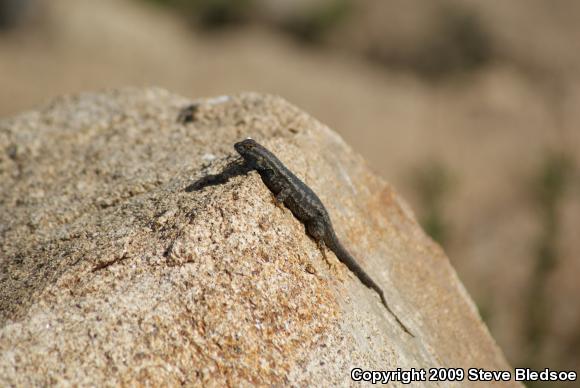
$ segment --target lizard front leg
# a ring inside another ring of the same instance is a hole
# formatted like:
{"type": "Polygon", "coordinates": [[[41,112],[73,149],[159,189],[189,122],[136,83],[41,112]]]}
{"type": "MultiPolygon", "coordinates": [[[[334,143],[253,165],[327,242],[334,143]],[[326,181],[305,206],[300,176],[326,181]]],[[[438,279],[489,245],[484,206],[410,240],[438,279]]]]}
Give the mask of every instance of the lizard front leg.
{"type": "Polygon", "coordinates": [[[284,203],[284,202],[288,197],[289,195],[291,190],[287,188],[283,188],[275,197],[276,201],[280,204],[284,203]]]}
{"type": "Polygon", "coordinates": [[[277,207],[281,209],[282,208],[285,201],[288,197],[290,195],[290,191],[288,188],[284,188],[274,196],[274,203],[277,207]]]}

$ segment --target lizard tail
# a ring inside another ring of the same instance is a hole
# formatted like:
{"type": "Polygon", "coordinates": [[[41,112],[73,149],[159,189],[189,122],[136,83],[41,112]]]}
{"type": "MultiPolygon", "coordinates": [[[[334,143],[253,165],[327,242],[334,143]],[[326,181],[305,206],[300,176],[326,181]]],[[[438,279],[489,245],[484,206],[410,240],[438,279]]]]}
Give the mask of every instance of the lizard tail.
{"type": "Polygon", "coordinates": [[[393,311],[392,311],[387,302],[382,288],[371,278],[367,274],[365,270],[358,264],[354,258],[339,241],[333,230],[331,230],[324,242],[335,254],[339,260],[347,266],[358,278],[365,286],[375,291],[379,296],[383,305],[387,310],[395,319],[402,329],[411,336],[414,337],[410,330],[405,326],[393,311]]]}
{"type": "Polygon", "coordinates": [[[382,303],[390,314],[392,315],[403,330],[412,337],[415,337],[409,329],[398,317],[391,309],[388,304],[382,290],[378,291],[377,292],[379,293],[382,303]]]}

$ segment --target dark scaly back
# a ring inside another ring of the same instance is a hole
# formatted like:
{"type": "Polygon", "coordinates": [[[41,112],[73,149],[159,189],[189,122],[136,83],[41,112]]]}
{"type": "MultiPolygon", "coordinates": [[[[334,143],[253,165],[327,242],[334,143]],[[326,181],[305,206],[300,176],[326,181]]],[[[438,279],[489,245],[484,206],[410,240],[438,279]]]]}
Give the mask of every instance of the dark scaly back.
{"type": "MultiPolygon", "coordinates": [[[[317,205],[322,207],[322,203],[313,191],[295,175],[272,153],[253,139],[247,139],[235,144],[234,147],[237,151],[251,167],[257,170],[265,184],[274,194],[278,194],[282,189],[289,187],[293,195],[300,194],[305,197],[314,199],[317,203],[317,205]]],[[[293,212],[298,209],[293,209],[294,205],[290,208],[293,212]]],[[[298,202],[297,206],[301,205],[298,202]]]]}

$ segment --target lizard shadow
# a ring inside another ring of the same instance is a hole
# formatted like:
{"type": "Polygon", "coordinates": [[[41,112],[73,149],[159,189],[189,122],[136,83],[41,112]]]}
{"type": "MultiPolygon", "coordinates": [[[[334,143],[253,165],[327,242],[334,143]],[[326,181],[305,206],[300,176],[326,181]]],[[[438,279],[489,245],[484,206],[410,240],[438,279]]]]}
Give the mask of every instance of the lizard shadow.
{"type": "Polygon", "coordinates": [[[204,176],[186,187],[184,191],[189,192],[199,191],[206,187],[220,185],[228,182],[231,178],[242,175],[245,175],[253,169],[250,166],[242,160],[238,159],[231,162],[218,174],[212,174],[204,176]]]}

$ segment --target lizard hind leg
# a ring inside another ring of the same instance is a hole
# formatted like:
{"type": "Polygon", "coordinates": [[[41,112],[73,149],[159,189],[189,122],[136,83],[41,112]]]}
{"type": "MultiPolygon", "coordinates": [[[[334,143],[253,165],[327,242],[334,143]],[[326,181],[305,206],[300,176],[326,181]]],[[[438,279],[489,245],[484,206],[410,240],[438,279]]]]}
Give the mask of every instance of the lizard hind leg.
{"type": "Polygon", "coordinates": [[[318,221],[314,220],[307,223],[306,226],[307,232],[310,237],[314,239],[324,259],[328,263],[330,270],[335,266],[329,259],[326,253],[326,245],[324,241],[324,224],[318,221]]]}
{"type": "Polygon", "coordinates": [[[325,243],[321,240],[319,241],[317,241],[317,245],[324,259],[331,270],[334,268],[334,263],[330,261],[330,260],[327,254],[326,253],[326,248],[325,243]]]}

